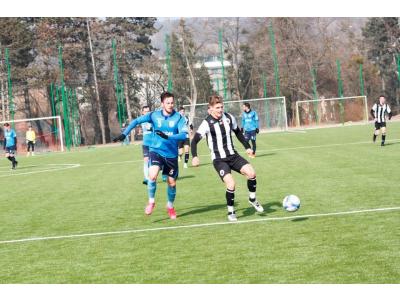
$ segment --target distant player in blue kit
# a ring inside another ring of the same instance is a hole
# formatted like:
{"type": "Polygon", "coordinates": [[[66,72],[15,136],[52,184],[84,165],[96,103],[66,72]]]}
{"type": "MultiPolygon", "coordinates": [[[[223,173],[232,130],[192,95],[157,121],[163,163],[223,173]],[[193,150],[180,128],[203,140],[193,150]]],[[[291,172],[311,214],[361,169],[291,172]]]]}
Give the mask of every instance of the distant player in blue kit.
{"type": "Polygon", "coordinates": [[[255,157],[256,149],[256,136],[259,132],[259,120],[256,111],[252,110],[251,110],[249,102],[245,102],[242,106],[243,111],[242,116],[242,131],[244,135],[247,142],[251,141],[252,145],[253,154],[249,155],[249,157],[253,158],[255,157]]]}
{"type": "MultiPolygon", "coordinates": [[[[142,146],[143,153],[144,167],[143,165],[144,177],[143,184],[147,184],[149,177],[149,148],[151,144],[152,134],[153,136],[152,124],[148,122],[146,122],[141,124],[143,137],[143,141],[142,146]]],[[[142,115],[146,115],[150,112],[150,108],[147,105],[142,107],[142,115]]]]}
{"type": "Polygon", "coordinates": [[[12,169],[13,171],[17,167],[18,163],[15,158],[15,153],[17,149],[17,137],[15,131],[11,128],[9,123],[5,123],[4,126],[4,140],[3,147],[5,151],[5,157],[12,162],[12,169]]]}
{"type": "Polygon", "coordinates": [[[174,94],[164,91],[161,95],[161,100],[162,110],[154,111],[133,120],[121,135],[113,140],[115,142],[124,140],[131,130],[140,124],[148,122],[152,124],[154,132],[151,139],[151,144],[149,148],[149,155],[150,165],[149,170],[148,191],[149,201],[145,209],[145,214],[149,215],[153,212],[155,205],[156,181],[158,175],[161,169],[163,175],[168,175],[167,182],[168,186],[167,191],[167,210],[168,214],[171,219],[176,219],[176,212],[174,208],[174,202],[176,194],[176,180],[178,176],[178,142],[184,140],[188,137],[188,129],[184,118],[179,113],[174,110],[174,94]]]}

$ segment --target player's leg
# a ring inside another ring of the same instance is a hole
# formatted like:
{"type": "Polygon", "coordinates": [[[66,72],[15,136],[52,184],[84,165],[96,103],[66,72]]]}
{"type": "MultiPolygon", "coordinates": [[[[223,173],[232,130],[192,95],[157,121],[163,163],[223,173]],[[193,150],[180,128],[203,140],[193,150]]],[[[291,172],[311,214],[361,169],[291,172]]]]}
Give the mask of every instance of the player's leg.
{"type": "Polygon", "coordinates": [[[254,130],[254,134],[253,132],[251,139],[253,154],[255,157],[256,151],[256,133],[254,130]]]}
{"type": "Polygon", "coordinates": [[[188,168],[188,165],[187,164],[189,160],[189,144],[190,142],[188,138],[185,142],[184,149],[185,154],[184,159],[184,168],[188,168]]]}
{"type": "Polygon", "coordinates": [[[143,157],[143,169],[144,177],[143,184],[147,184],[149,177],[149,147],[144,145],[142,145],[143,157]]]}
{"type": "Polygon", "coordinates": [[[228,163],[220,159],[214,159],[213,162],[214,167],[221,179],[224,183],[226,187],[226,201],[228,213],[228,220],[231,221],[237,221],[237,217],[236,216],[234,207],[235,189],[235,182],[233,177],[231,173],[231,169],[228,163]]]}
{"type": "Polygon", "coordinates": [[[31,156],[34,156],[34,145],[35,145],[33,141],[32,140],[31,145],[32,149],[31,156]]]}
{"type": "Polygon", "coordinates": [[[11,163],[13,161],[10,155],[10,151],[8,147],[6,147],[5,152],[5,156],[11,163]]]}
{"type": "Polygon", "coordinates": [[[176,219],[176,212],[174,207],[174,203],[176,195],[176,179],[178,176],[178,171],[179,167],[177,158],[169,158],[165,159],[166,163],[164,166],[163,170],[163,174],[168,176],[167,179],[167,212],[170,218],[172,219],[176,219]]]}
{"type": "Polygon", "coordinates": [[[30,145],[30,143],[32,142],[28,141],[27,146],[27,152],[26,156],[29,156],[30,148],[31,143],[30,145]]]}
{"type": "Polygon", "coordinates": [[[14,170],[16,167],[18,163],[15,158],[15,147],[10,147],[8,150],[8,156],[9,154],[8,159],[11,161],[12,165],[12,169],[14,170]]]}
{"type": "Polygon", "coordinates": [[[264,210],[261,204],[257,201],[256,196],[256,188],[257,182],[256,177],[256,173],[252,165],[239,155],[237,155],[232,166],[232,169],[239,172],[247,177],[247,185],[249,193],[249,203],[255,208],[257,212],[263,212],[264,210]]]}
{"type": "Polygon", "coordinates": [[[386,124],[384,124],[381,128],[382,135],[381,138],[381,146],[384,146],[385,145],[386,133],[386,124]]]}
{"type": "Polygon", "coordinates": [[[159,172],[162,167],[163,163],[162,159],[158,154],[154,152],[150,152],[149,154],[150,164],[149,171],[149,175],[147,184],[148,190],[148,203],[145,209],[145,213],[149,215],[151,214],[155,206],[155,195],[157,186],[156,183],[157,177],[159,172]]]}
{"type": "Polygon", "coordinates": [[[182,141],[179,141],[178,144],[178,161],[180,162],[182,159],[184,144],[182,141]]]}
{"type": "Polygon", "coordinates": [[[380,130],[380,124],[377,122],[375,122],[375,128],[373,137],[373,141],[375,144],[376,139],[379,134],[380,130]]]}

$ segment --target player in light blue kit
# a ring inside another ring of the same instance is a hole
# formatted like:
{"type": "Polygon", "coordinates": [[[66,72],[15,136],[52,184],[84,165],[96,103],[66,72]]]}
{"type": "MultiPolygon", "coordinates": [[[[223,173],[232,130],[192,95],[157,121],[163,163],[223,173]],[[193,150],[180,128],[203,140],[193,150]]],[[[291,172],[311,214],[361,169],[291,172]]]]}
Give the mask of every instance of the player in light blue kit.
{"type": "Polygon", "coordinates": [[[145,209],[145,214],[150,215],[153,211],[155,204],[156,180],[161,169],[163,174],[168,175],[167,182],[168,186],[167,191],[167,210],[168,214],[171,219],[176,219],[176,212],[174,208],[174,202],[176,194],[176,180],[178,176],[178,141],[185,140],[188,136],[188,129],[184,118],[174,110],[174,94],[164,91],[161,95],[161,100],[162,110],[154,111],[133,120],[121,135],[113,140],[115,142],[123,140],[130,131],[138,125],[147,122],[152,124],[154,131],[151,140],[151,144],[149,148],[149,157],[150,161],[148,187],[149,202],[145,209]]]}
{"type": "Polygon", "coordinates": [[[251,141],[252,145],[253,154],[249,155],[249,157],[253,158],[255,157],[256,149],[256,136],[259,132],[259,120],[256,111],[252,110],[251,110],[249,102],[245,102],[242,106],[243,111],[242,116],[242,131],[244,135],[247,142],[251,141]]]}
{"type": "MultiPolygon", "coordinates": [[[[143,184],[147,184],[149,177],[149,148],[151,144],[151,140],[153,135],[152,124],[148,122],[146,122],[141,124],[143,136],[143,140],[142,147],[143,153],[144,167],[143,165],[144,177],[143,184]]],[[[142,115],[145,115],[150,112],[150,108],[147,105],[142,107],[142,115]]]]}
{"type": "Polygon", "coordinates": [[[3,147],[5,151],[5,157],[12,162],[12,169],[13,171],[17,167],[18,163],[15,158],[15,153],[17,149],[17,136],[14,130],[14,129],[11,128],[9,123],[5,123],[4,126],[4,138],[3,147]]]}

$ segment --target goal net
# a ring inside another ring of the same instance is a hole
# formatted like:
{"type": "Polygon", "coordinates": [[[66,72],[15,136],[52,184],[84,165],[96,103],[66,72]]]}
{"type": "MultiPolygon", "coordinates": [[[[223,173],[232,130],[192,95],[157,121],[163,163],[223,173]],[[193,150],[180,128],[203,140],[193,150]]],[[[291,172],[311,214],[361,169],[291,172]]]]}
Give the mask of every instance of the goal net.
{"type": "Polygon", "coordinates": [[[352,97],[332,98],[326,99],[308,100],[296,101],[296,125],[299,127],[309,127],[330,126],[341,125],[364,122],[368,122],[367,96],[354,96],[352,97]]]}
{"type": "Polygon", "coordinates": [[[21,119],[12,121],[0,121],[0,141],[3,147],[4,137],[4,123],[9,123],[15,131],[17,135],[17,147],[18,153],[26,153],[27,149],[26,133],[31,125],[34,132],[36,136],[35,147],[35,153],[40,153],[58,151],[64,151],[64,146],[63,135],[60,116],[56,116],[54,117],[49,117],[25,119],[21,119]]]}
{"type": "MultiPolygon", "coordinates": [[[[285,97],[273,97],[271,98],[248,99],[231,101],[224,101],[224,111],[233,115],[237,120],[239,127],[242,127],[242,115],[243,111],[242,106],[247,101],[250,105],[251,109],[257,112],[259,120],[259,127],[260,131],[283,131],[287,129],[286,101],[285,97]]],[[[203,119],[205,119],[208,114],[208,103],[202,103],[200,104],[196,104],[195,108],[195,112],[193,120],[193,125],[196,130],[201,123],[203,119]]],[[[190,112],[190,105],[184,105],[186,111],[190,112]]]]}

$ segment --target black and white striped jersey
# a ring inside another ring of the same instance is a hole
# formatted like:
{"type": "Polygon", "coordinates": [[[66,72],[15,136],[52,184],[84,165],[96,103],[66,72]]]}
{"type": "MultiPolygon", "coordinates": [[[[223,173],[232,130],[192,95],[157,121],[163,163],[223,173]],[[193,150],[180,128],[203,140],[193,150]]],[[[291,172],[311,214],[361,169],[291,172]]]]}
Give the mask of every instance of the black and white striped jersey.
{"type": "Polygon", "coordinates": [[[189,118],[188,117],[184,115],[183,117],[185,120],[187,127],[191,129],[189,130],[193,130],[193,124],[189,124],[189,118]]]}
{"type": "Polygon", "coordinates": [[[203,120],[198,129],[197,132],[202,138],[206,136],[209,149],[210,149],[211,153],[212,160],[219,158],[225,158],[230,155],[236,154],[237,153],[233,145],[231,131],[237,130],[238,127],[236,119],[229,113],[223,113],[222,117],[219,120],[209,115],[203,120]]]}
{"type": "Polygon", "coordinates": [[[386,118],[388,114],[390,119],[391,114],[391,110],[388,104],[386,104],[386,103],[382,105],[379,103],[375,103],[372,108],[371,111],[371,112],[375,119],[376,118],[378,123],[381,123],[386,122],[386,118]]]}

